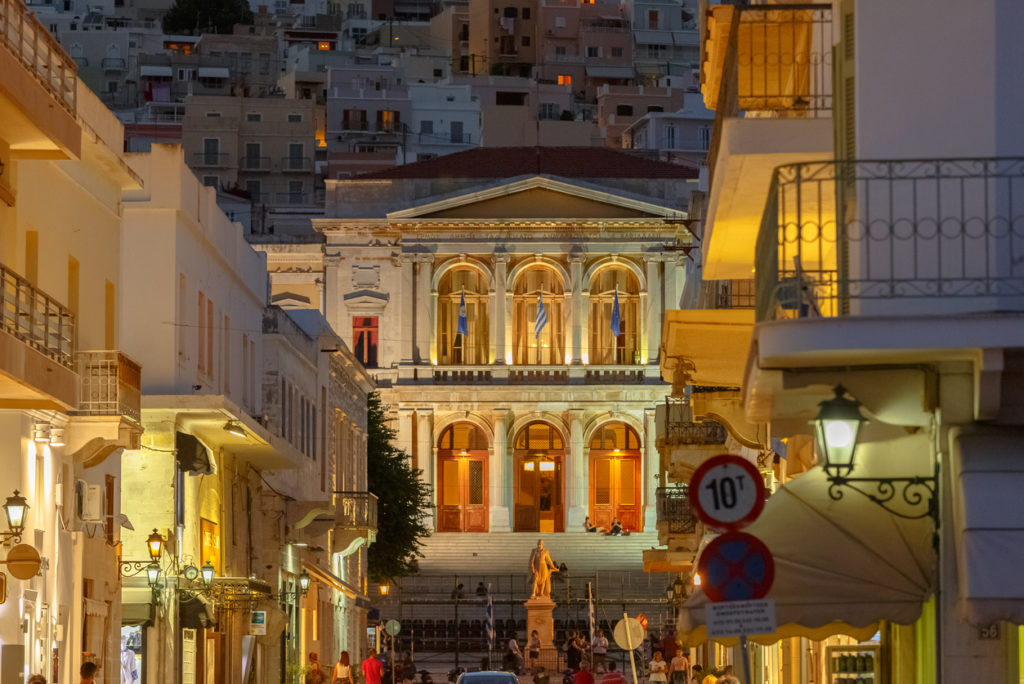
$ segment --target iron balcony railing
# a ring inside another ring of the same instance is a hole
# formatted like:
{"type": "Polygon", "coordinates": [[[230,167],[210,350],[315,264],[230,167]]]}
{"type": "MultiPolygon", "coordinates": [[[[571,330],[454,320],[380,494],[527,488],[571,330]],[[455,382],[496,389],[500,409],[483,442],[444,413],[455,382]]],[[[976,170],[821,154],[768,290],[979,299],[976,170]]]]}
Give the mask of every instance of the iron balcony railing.
{"type": "Polygon", "coordinates": [[[1024,310],[1024,212],[1024,158],[991,158],[812,162],[779,167],[774,174],[756,247],[757,320],[824,316],[871,315],[896,316],[1024,310]]]}
{"type": "Polygon", "coordinates": [[[266,171],[270,170],[271,166],[269,157],[249,156],[244,156],[240,161],[241,169],[245,171],[266,171]]]}
{"type": "Polygon", "coordinates": [[[699,520],[690,503],[687,484],[668,487],[660,487],[656,489],[657,524],[667,526],[667,532],[671,534],[696,534],[699,526],[699,520]]]}
{"type": "Polygon", "coordinates": [[[33,348],[68,368],[73,368],[75,329],[75,319],[70,310],[31,284],[28,280],[0,264],[0,276],[3,284],[0,288],[0,309],[2,313],[3,330],[26,343],[33,348]]]}
{"type": "Polygon", "coordinates": [[[115,72],[125,71],[126,67],[126,61],[124,58],[116,57],[108,57],[102,59],[101,65],[104,71],[115,72]]]}
{"type": "Polygon", "coordinates": [[[289,156],[281,157],[281,167],[282,171],[291,172],[307,172],[312,170],[311,159],[306,157],[289,156]]]}
{"type": "Polygon", "coordinates": [[[225,153],[201,152],[193,153],[193,167],[226,167],[229,159],[229,155],[225,153]]]}
{"type": "Polygon", "coordinates": [[[378,497],[372,493],[364,491],[338,491],[337,496],[336,513],[335,517],[336,527],[357,530],[366,529],[377,530],[378,497]]]}
{"type": "Polygon", "coordinates": [[[77,414],[82,415],[97,415],[124,416],[141,423],[141,366],[119,351],[113,350],[99,350],[97,351],[81,351],[76,354],[77,368],[81,381],[77,414]]]}
{"type": "Polygon", "coordinates": [[[29,10],[22,0],[0,0],[0,41],[33,75],[40,84],[48,90],[61,107],[74,116],[77,109],[77,67],[75,62],[61,47],[58,42],[29,10]]]}
{"type": "Polygon", "coordinates": [[[706,309],[754,309],[756,302],[754,279],[737,279],[735,280],[711,280],[702,282],[699,300],[699,308],[706,309]]]}

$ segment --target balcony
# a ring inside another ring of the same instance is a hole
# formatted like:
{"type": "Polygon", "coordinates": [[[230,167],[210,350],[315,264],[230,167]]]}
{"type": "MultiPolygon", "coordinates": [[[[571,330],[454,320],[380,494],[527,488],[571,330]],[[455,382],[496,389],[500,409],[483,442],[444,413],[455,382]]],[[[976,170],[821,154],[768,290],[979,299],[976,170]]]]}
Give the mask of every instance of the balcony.
{"type": "Polygon", "coordinates": [[[709,458],[724,452],[728,433],[724,425],[715,420],[694,421],[691,407],[684,399],[676,397],[667,397],[665,402],[656,406],[656,446],[661,456],[661,466],[672,482],[688,482],[694,471],[709,458]]]}
{"type": "Polygon", "coordinates": [[[710,191],[705,232],[704,276],[711,279],[749,278],[757,229],[774,168],[781,165],[832,158],[833,124],[832,50],[834,40],[831,5],[714,6],[708,16],[700,84],[706,106],[716,111],[708,158],[710,191]]]}
{"type": "Polygon", "coordinates": [[[323,206],[324,198],[322,193],[294,192],[287,192],[283,193],[274,193],[274,204],[281,206],[323,206]]]}
{"type": "Polygon", "coordinates": [[[100,416],[123,416],[141,424],[141,366],[117,350],[101,350],[99,351],[83,351],[76,354],[76,363],[81,382],[80,387],[77,415],[100,416]]]}
{"type": "Polygon", "coordinates": [[[0,314],[2,318],[2,333],[0,337],[0,397],[26,402],[39,402],[43,405],[70,408],[75,406],[77,381],[74,364],[75,318],[71,311],[13,271],[0,263],[0,314]]]}
{"type": "Polygon", "coordinates": [[[198,152],[193,154],[192,168],[227,168],[229,161],[229,155],[225,153],[198,152]]]}
{"type": "Polygon", "coordinates": [[[312,166],[311,159],[304,157],[287,156],[280,159],[282,172],[294,172],[307,173],[312,170],[312,166]]]}
{"type": "Polygon", "coordinates": [[[334,552],[349,555],[364,543],[371,543],[376,540],[378,503],[376,495],[365,491],[341,491],[336,493],[334,539],[334,552]]]}
{"type": "Polygon", "coordinates": [[[1024,158],[814,162],[780,167],[774,174],[757,243],[756,259],[757,321],[833,317],[900,317],[1024,311],[1024,274],[1019,265],[1024,259],[1024,222],[1018,209],[1024,198],[1024,158]]]}
{"type": "Polygon", "coordinates": [[[669,487],[659,487],[656,491],[657,526],[659,543],[667,549],[651,549],[644,552],[644,566],[647,571],[659,570],[680,572],[691,569],[693,559],[698,549],[704,529],[690,504],[687,485],[680,485],[669,487]]]}
{"type": "Polygon", "coordinates": [[[243,171],[250,171],[254,172],[261,171],[270,171],[271,168],[270,157],[247,157],[242,158],[240,161],[240,169],[243,171]]]}
{"type": "Polygon", "coordinates": [[[687,534],[692,535],[697,533],[701,525],[696,513],[690,504],[687,484],[670,487],[660,487],[656,489],[657,523],[660,531],[663,526],[667,534],[687,534]]]}
{"type": "Polygon", "coordinates": [[[450,385],[563,385],[576,384],[599,385],[632,385],[647,383],[650,368],[642,365],[455,365],[432,366],[429,374],[416,376],[434,384],[450,385]]]}
{"type": "Polygon", "coordinates": [[[114,57],[110,57],[106,58],[103,58],[101,63],[102,69],[106,72],[123,72],[126,68],[126,61],[124,58],[114,57]]]}
{"type": "Polygon", "coordinates": [[[77,124],[77,65],[21,0],[0,0],[0,75],[0,121],[4,122],[2,137],[14,154],[47,152],[58,158],[78,157],[81,146],[81,132],[77,124]]]}

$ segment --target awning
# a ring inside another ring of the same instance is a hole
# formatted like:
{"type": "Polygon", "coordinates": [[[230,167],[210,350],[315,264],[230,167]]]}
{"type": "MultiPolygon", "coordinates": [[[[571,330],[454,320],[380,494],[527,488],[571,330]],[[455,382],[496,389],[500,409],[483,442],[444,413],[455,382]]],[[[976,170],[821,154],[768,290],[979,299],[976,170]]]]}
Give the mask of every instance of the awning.
{"type": "Polygon", "coordinates": [[[586,66],[586,76],[594,78],[629,79],[634,78],[634,71],[632,67],[618,66],[586,66]]]}
{"type": "Polygon", "coordinates": [[[1024,489],[1024,461],[1021,457],[1024,428],[971,426],[952,432],[954,489],[953,500],[959,580],[958,612],[963,619],[975,625],[993,624],[1003,620],[1017,624],[1024,623],[1024,585],[1017,574],[1024,561],[1024,519],[1021,515],[1021,493],[1024,489]]]}
{"type": "Polygon", "coordinates": [[[228,68],[222,67],[198,67],[198,78],[220,78],[225,79],[229,77],[229,72],[228,68]]]}
{"type": "Polygon", "coordinates": [[[636,30],[634,33],[634,38],[637,45],[645,45],[649,44],[660,45],[670,45],[672,42],[672,37],[670,32],[664,31],[636,30]]]}
{"type": "Polygon", "coordinates": [[[172,68],[168,66],[141,65],[140,68],[140,76],[161,77],[165,77],[169,78],[172,77],[172,68]]]}
{"type": "MultiPolygon", "coordinates": [[[[886,619],[902,624],[915,623],[930,592],[935,555],[932,546],[932,524],[929,519],[907,520],[893,515],[856,492],[846,489],[838,502],[829,498],[829,484],[821,468],[813,468],[782,487],[770,497],[759,519],[745,529],[765,542],[775,558],[775,580],[768,597],[776,600],[777,633],[750,637],[761,643],[770,643],[789,636],[802,636],[818,640],[832,634],[847,634],[865,640],[875,632],[877,620],[886,619]]],[[[926,436],[914,436],[859,446],[857,459],[870,450],[875,460],[895,461],[907,468],[914,468],[903,456],[910,451],[928,447],[926,436]]],[[[680,626],[685,641],[694,644],[704,641],[704,593],[697,591],[688,600],[681,611],[680,626]]]]}
{"type": "Polygon", "coordinates": [[[176,434],[175,444],[177,464],[182,471],[200,474],[212,474],[210,453],[206,446],[201,443],[196,437],[190,434],[179,431],[176,434]]]}
{"type": "Polygon", "coordinates": [[[303,566],[310,575],[320,581],[336,589],[341,592],[350,599],[356,599],[358,595],[358,590],[331,573],[315,564],[304,562],[303,566]]]}

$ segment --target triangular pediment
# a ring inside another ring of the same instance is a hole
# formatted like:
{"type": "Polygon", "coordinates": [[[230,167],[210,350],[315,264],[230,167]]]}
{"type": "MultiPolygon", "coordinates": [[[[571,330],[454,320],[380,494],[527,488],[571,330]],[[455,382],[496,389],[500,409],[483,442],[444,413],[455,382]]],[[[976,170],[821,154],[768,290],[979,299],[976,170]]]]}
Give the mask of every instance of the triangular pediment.
{"type": "Polygon", "coordinates": [[[389,219],[632,219],[686,218],[686,213],[650,202],[584,185],[562,181],[540,176],[535,176],[443,198],[408,209],[387,214],[389,219]]]}

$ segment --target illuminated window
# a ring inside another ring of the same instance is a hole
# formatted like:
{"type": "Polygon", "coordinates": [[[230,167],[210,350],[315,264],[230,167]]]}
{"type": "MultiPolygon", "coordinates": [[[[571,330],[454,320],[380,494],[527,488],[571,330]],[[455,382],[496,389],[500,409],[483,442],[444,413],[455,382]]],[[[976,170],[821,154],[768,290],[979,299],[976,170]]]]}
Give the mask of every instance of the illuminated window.
{"type": "Polygon", "coordinates": [[[480,272],[470,268],[457,268],[445,273],[438,286],[438,328],[437,333],[438,363],[442,365],[476,365],[489,363],[489,343],[488,290],[486,279],[480,272]],[[465,297],[466,334],[458,333],[460,312],[463,297],[465,297]]]}
{"type": "Polygon", "coordinates": [[[355,355],[365,367],[372,368],[377,367],[378,361],[377,357],[378,347],[378,316],[355,316],[353,320],[353,338],[355,355]]]}
{"type": "Polygon", "coordinates": [[[486,532],[488,528],[486,470],[488,454],[488,444],[486,434],[476,425],[464,421],[450,426],[443,431],[438,442],[438,453],[440,480],[439,513],[438,530],[444,532],[486,532]]]}
{"type": "Polygon", "coordinates": [[[569,74],[557,74],[557,85],[572,85],[572,76],[569,74]]]}
{"type": "Polygon", "coordinates": [[[565,363],[564,352],[564,324],[563,320],[564,286],[561,276],[556,272],[541,265],[524,270],[516,279],[513,297],[513,325],[514,363],[522,365],[560,365],[565,363]],[[537,325],[541,301],[543,301],[545,322],[538,332],[537,325]]]}
{"type": "Polygon", "coordinates": [[[330,41],[319,41],[317,47],[318,51],[328,51],[332,49],[330,41]]]}
{"type": "Polygon", "coordinates": [[[592,436],[589,444],[590,462],[590,501],[589,512],[592,524],[600,528],[610,529],[614,519],[618,519],[625,530],[639,530],[642,526],[640,482],[642,482],[640,441],[636,432],[622,422],[615,422],[601,426],[592,436]]]}
{"type": "Polygon", "coordinates": [[[638,281],[630,270],[622,268],[608,268],[597,273],[590,282],[590,322],[589,363],[597,365],[630,365],[640,363],[639,344],[640,299],[638,281]],[[611,324],[617,293],[619,308],[619,336],[613,334],[611,324]]]}
{"type": "Polygon", "coordinates": [[[392,110],[379,110],[377,113],[377,131],[392,132],[399,130],[400,122],[400,112],[392,110]]]}

